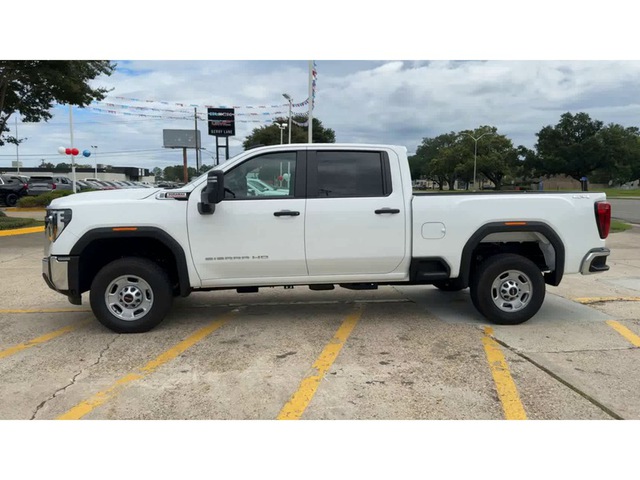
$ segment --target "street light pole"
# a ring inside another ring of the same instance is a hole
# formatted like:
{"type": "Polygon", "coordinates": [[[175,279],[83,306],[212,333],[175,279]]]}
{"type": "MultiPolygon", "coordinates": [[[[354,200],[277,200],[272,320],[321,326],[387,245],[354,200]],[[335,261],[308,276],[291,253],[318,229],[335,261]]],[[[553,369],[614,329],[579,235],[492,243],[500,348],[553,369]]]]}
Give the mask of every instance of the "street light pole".
{"type": "MultiPolygon", "coordinates": [[[[75,155],[71,153],[72,169],[72,189],[73,193],[77,193],[76,178],[75,155]]],[[[69,103],[69,113],[70,133],[71,149],[73,150],[74,146],[73,125],[72,103],[69,103]]]]}
{"type": "Polygon", "coordinates": [[[292,100],[291,96],[284,92],[283,97],[287,99],[289,103],[289,107],[288,114],[289,122],[288,143],[291,144],[291,137],[292,117],[292,100]]]}
{"type": "Polygon", "coordinates": [[[467,133],[463,133],[463,135],[465,135],[473,139],[475,144],[474,149],[474,163],[473,182],[473,187],[475,192],[477,188],[476,182],[477,162],[477,148],[478,142],[483,136],[487,135],[491,135],[494,133],[492,132],[485,132],[485,133],[476,138],[472,136],[473,135],[467,133]]]}
{"type": "Polygon", "coordinates": [[[283,132],[286,127],[286,125],[287,124],[283,123],[274,122],[274,123],[280,130],[280,143],[282,146],[283,142],[283,132]]]}
{"type": "Polygon", "coordinates": [[[97,150],[98,146],[94,145],[91,145],[91,148],[94,149],[94,156],[95,168],[94,173],[96,180],[97,178],[97,150]]]}

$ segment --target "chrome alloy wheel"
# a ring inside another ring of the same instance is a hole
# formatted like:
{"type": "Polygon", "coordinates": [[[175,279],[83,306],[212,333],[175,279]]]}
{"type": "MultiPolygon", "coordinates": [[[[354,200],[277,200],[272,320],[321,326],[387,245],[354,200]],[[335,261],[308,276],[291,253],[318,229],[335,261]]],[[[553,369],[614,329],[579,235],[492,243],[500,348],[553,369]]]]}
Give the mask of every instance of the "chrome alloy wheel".
{"type": "Polygon", "coordinates": [[[118,318],[125,321],[130,321],[137,320],[145,316],[150,310],[153,304],[153,291],[149,284],[143,279],[134,275],[121,276],[113,280],[106,289],[104,297],[106,305],[109,311],[118,318]]]}
{"type": "Polygon", "coordinates": [[[507,312],[515,312],[521,310],[527,306],[531,299],[533,287],[531,281],[527,275],[520,271],[516,270],[508,270],[499,275],[493,282],[491,290],[491,294],[494,304],[501,310],[507,312]]]}

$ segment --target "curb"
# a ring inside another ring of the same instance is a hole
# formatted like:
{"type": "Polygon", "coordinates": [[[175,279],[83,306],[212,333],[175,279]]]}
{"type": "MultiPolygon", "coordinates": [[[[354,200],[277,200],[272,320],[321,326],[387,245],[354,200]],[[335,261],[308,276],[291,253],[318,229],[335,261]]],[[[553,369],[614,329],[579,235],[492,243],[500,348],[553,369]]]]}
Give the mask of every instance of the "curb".
{"type": "Polygon", "coordinates": [[[38,226],[34,227],[29,227],[16,229],[6,230],[0,230],[0,237],[5,236],[21,235],[26,234],[44,232],[45,228],[44,226],[38,226]]]}
{"type": "Polygon", "coordinates": [[[46,212],[46,209],[42,208],[34,208],[36,207],[28,208],[9,207],[4,209],[5,211],[16,212],[46,212]]]}

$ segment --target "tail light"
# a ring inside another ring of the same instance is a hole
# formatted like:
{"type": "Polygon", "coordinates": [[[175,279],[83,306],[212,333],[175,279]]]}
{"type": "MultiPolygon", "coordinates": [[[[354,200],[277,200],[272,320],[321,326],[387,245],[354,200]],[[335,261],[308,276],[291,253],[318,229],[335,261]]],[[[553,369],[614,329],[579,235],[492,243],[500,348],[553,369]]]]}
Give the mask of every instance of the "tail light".
{"type": "Polygon", "coordinates": [[[601,239],[607,239],[610,229],[611,217],[611,204],[605,201],[600,201],[595,203],[595,209],[596,221],[599,233],[601,239]]]}
{"type": "Polygon", "coordinates": [[[52,190],[55,190],[57,186],[55,183],[53,184],[52,185],[52,190]]]}

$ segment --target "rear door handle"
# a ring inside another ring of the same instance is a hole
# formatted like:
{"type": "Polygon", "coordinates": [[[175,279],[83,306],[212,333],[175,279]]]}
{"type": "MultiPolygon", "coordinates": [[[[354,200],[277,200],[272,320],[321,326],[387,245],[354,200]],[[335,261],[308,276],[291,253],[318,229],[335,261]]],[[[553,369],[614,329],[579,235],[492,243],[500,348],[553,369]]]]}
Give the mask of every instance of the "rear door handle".
{"type": "Polygon", "coordinates": [[[375,210],[375,214],[396,214],[400,213],[400,210],[398,209],[384,208],[383,209],[379,209],[375,210]]]}
{"type": "Polygon", "coordinates": [[[274,212],[274,216],[278,217],[283,216],[299,216],[301,212],[297,211],[284,210],[280,211],[274,212]]]}

